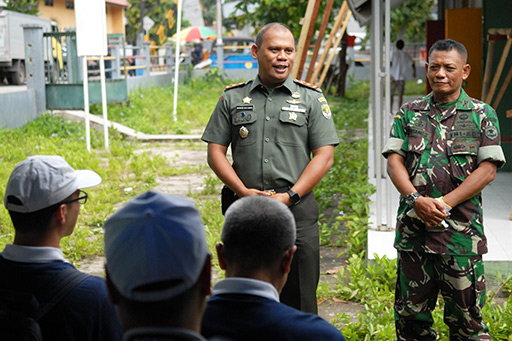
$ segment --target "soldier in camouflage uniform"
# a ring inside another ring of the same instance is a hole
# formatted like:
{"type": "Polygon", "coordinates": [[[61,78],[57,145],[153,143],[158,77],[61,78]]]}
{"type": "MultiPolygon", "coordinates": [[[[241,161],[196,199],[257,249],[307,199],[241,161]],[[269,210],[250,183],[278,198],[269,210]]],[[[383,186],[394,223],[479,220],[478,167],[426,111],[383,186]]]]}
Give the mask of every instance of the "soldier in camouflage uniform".
{"type": "Polygon", "coordinates": [[[290,274],[280,297],[281,302],[308,313],[317,313],[316,291],[319,278],[319,249],[318,206],[312,190],[333,164],[334,147],[339,142],[329,106],[319,87],[290,78],[295,56],[295,44],[293,35],[287,26],[278,23],[264,25],[256,37],[256,44],[252,46],[252,54],[258,61],[258,76],[252,80],[226,87],[201,138],[208,143],[208,163],[217,175],[237,197],[260,195],[268,196],[289,206],[295,218],[297,233],[297,251],[294,256],[290,274]],[[232,150],[233,164],[229,163],[225,153],[230,145],[232,150]]]}
{"type": "Polygon", "coordinates": [[[481,190],[495,178],[496,169],[503,166],[505,159],[500,144],[499,123],[495,112],[489,105],[468,96],[462,88],[462,83],[469,76],[470,66],[466,63],[467,51],[463,45],[453,40],[442,40],[435,43],[429,51],[429,61],[426,65],[427,76],[433,91],[428,95],[405,104],[395,117],[389,140],[383,152],[388,159],[388,173],[395,186],[402,195],[398,211],[396,235],[394,245],[398,252],[398,269],[394,309],[398,340],[436,340],[437,334],[432,327],[433,321],[431,313],[435,307],[439,291],[443,295],[445,306],[444,320],[450,330],[450,340],[490,340],[488,328],[482,319],[480,311],[485,302],[485,285],[482,255],[488,251],[483,226],[481,190]]]}

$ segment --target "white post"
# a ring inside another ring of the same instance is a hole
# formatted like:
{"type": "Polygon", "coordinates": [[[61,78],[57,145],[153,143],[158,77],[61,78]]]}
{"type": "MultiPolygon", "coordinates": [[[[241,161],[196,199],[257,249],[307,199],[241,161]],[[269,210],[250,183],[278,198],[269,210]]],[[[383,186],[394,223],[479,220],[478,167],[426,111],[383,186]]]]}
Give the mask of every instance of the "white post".
{"type": "Polygon", "coordinates": [[[382,147],[381,139],[382,119],[382,107],[381,103],[382,95],[381,74],[382,58],[382,50],[381,37],[382,33],[381,20],[381,0],[372,0],[372,20],[371,25],[372,43],[371,41],[372,56],[379,56],[376,58],[372,58],[372,80],[371,89],[373,90],[372,101],[372,113],[374,116],[374,147],[375,172],[376,184],[376,222],[377,228],[380,228],[382,221],[382,187],[381,183],[382,175],[382,158],[380,154],[382,147]]]}
{"type": "MultiPolygon", "coordinates": [[[[385,63],[385,71],[386,75],[385,82],[385,89],[386,97],[384,118],[385,116],[383,134],[384,140],[387,140],[386,129],[390,129],[390,119],[394,116],[390,116],[392,108],[391,107],[391,97],[390,62],[390,50],[391,46],[390,41],[390,15],[391,7],[390,0],[385,0],[385,46],[386,44],[385,54],[386,58],[385,63]]],[[[393,226],[392,215],[392,197],[391,193],[393,189],[391,185],[390,178],[384,172],[386,179],[386,224],[389,229],[393,226]]]]}
{"type": "Polygon", "coordinates": [[[174,121],[177,121],[177,111],[178,89],[179,74],[180,60],[180,42],[181,44],[180,38],[181,24],[182,0],[178,0],[177,21],[176,47],[175,60],[175,65],[174,88],[174,94],[173,113],[173,117],[174,121]]]}
{"type": "Polygon", "coordinates": [[[101,88],[102,102],[102,106],[104,125],[104,134],[105,148],[107,152],[109,149],[109,143],[108,134],[109,124],[107,110],[107,104],[106,85],[105,74],[104,57],[102,54],[100,57],[100,70],[101,88]]]}
{"type": "Polygon", "coordinates": [[[222,27],[222,0],[217,0],[216,8],[217,14],[216,12],[217,30],[217,57],[218,73],[221,74],[224,72],[224,57],[223,50],[222,27]]]}
{"type": "Polygon", "coordinates": [[[89,152],[91,152],[90,132],[89,109],[89,103],[88,80],[88,73],[87,60],[87,56],[83,56],[82,58],[83,62],[83,68],[82,66],[83,74],[83,84],[84,100],[85,122],[86,147],[89,152]]]}

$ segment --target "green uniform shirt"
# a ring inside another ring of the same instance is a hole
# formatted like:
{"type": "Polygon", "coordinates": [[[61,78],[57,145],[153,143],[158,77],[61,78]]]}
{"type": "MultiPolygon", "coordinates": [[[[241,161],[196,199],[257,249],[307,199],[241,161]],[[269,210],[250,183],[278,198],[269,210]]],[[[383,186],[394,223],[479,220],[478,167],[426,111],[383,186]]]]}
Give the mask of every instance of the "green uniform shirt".
{"type": "Polygon", "coordinates": [[[234,170],[247,187],[262,190],[274,189],[294,185],[311,159],[311,150],[328,145],[337,145],[339,142],[328,104],[321,90],[311,85],[304,84],[289,77],[282,85],[268,92],[256,76],[256,79],[232,86],[227,86],[216,107],[202,136],[202,140],[226,146],[231,144],[234,170]]]}
{"type": "MultiPolygon", "coordinates": [[[[470,97],[462,90],[458,99],[450,106],[438,106],[433,101],[432,94],[417,99],[404,105],[395,117],[389,140],[383,152],[385,157],[392,153],[397,153],[405,157],[405,165],[412,183],[421,195],[435,198],[440,197],[450,192],[460,185],[478,166],[483,161],[490,161],[496,163],[499,169],[506,161],[500,144],[500,133],[498,120],[495,111],[488,105],[470,97]]],[[[427,229],[419,219],[408,217],[406,214],[409,209],[402,197],[400,202],[395,242],[395,247],[401,251],[410,251],[457,255],[479,255],[487,252],[487,243],[483,227],[481,193],[454,207],[446,221],[449,226],[442,228],[427,229]]]]}

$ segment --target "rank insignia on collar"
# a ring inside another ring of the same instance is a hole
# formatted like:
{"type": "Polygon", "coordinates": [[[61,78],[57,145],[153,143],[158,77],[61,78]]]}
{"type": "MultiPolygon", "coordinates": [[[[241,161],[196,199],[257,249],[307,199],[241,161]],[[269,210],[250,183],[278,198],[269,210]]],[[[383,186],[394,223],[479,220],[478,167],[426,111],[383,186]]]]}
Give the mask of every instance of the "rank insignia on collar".
{"type": "Polygon", "coordinates": [[[249,132],[247,128],[244,126],[242,126],[239,131],[241,138],[244,139],[248,136],[249,132]]]}
{"type": "Polygon", "coordinates": [[[301,97],[300,93],[296,92],[293,92],[291,95],[292,98],[297,99],[301,97]]]}
{"type": "Polygon", "coordinates": [[[301,101],[294,99],[290,99],[292,100],[286,100],[287,103],[294,104],[300,104],[301,102],[301,101]]]}
{"type": "Polygon", "coordinates": [[[289,120],[292,121],[296,121],[297,119],[297,114],[294,112],[289,112],[289,120]]]}
{"type": "Polygon", "coordinates": [[[250,104],[250,103],[252,99],[253,98],[247,97],[246,97],[242,99],[243,104],[250,104]]]}

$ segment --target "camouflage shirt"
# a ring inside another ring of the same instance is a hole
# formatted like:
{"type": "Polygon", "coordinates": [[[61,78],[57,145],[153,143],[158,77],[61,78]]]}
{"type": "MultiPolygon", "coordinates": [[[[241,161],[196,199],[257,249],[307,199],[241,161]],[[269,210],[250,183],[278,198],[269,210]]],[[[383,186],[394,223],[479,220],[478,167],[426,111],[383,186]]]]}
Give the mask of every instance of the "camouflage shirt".
{"type": "MultiPolygon", "coordinates": [[[[385,158],[392,153],[397,153],[405,157],[405,165],[412,183],[421,195],[436,198],[449,193],[461,184],[478,166],[483,161],[495,162],[498,168],[504,166],[505,160],[500,144],[500,131],[496,112],[488,105],[470,97],[462,90],[459,99],[446,105],[435,105],[431,94],[417,99],[404,105],[395,117],[389,139],[383,152],[385,158]]],[[[480,193],[472,198],[454,207],[446,221],[446,227],[427,229],[421,220],[407,216],[408,207],[402,197],[399,204],[396,234],[394,245],[399,251],[410,251],[456,255],[480,255],[487,252],[487,243],[483,228],[482,199],[480,193]]]]}

